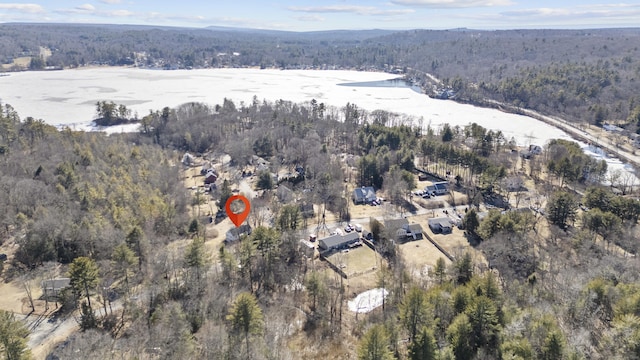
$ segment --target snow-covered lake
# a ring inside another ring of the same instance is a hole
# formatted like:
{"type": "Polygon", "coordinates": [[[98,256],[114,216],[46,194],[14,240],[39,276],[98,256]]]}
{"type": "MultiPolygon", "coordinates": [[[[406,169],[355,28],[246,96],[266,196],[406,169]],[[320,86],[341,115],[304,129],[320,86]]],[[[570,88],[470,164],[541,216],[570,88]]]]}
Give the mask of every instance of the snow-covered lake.
{"type": "MultiPolygon", "coordinates": [[[[305,102],[314,99],[327,105],[342,107],[349,102],[369,111],[380,109],[414,116],[419,125],[437,128],[446,123],[462,126],[475,122],[488,129],[501,130],[507,139],[513,138],[520,145],[538,144],[543,145],[549,140],[555,138],[571,139],[569,135],[554,127],[530,117],[505,113],[500,111],[429,98],[406,87],[368,87],[339,85],[346,83],[378,81],[397,78],[393,74],[371,72],[306,70],[212,69],[167,71],[109,67],[45,72],[22,72],[0,77],[0,102],[11,104],[22,118],[30,116],[54,125],[66,125],[76,129],[91,129],[90,122],[95,116],[95,103],[104,100],[126,105],[141,117],[151,110],[158,110],[164,107],[174,107],[187,102],[202,102],[210,104],[221,104],[226,97],[239,104],[240,100],[249,104],[255,95],[260,99],[305,102]]],[[[614,159],[608,159],[611,169],[624,169],[624,165],[614,159]]],[[[128,125],[109,129],[113,131],[133,131],[135,126],[128,125]]]]}
{"type": "Polygon", "coordinates": [[[411,115],[422,119],[422,125],[437,127],[445,123],[462,126],[475,122],[486,128],[502,130],[508,140],[513,136],[520,145],[532,143],[542,145],[552,138],[570,138],[564,132],[529,117],[429,98],[408,88],[396,87],[354,87],[338,85],[344,83],[375,81],[397,78],[397,76],[385,73],[345,71],[230,69],[213,69],[168,71],[127,68],[91,68],[87,69],[44,72],[23,72],[0,78],[0,98],[2,102],[11,104],[23,118],[29,116],[41,119],[50,124],[58,125],[65,124],[83,128],[95,117],[95,102],[104,100],[126,105],[141,116],[148,114],[149,110],[158,110],[166,106],[173,107],[188,102],[201,102],[220,105],[225,97],[240,102],[250,103],[254,95],[261,99],[276,100],[280,99],[301,102],[313,100],[341,108],[349,102],[367,110],[381,109],[411,115]]]}

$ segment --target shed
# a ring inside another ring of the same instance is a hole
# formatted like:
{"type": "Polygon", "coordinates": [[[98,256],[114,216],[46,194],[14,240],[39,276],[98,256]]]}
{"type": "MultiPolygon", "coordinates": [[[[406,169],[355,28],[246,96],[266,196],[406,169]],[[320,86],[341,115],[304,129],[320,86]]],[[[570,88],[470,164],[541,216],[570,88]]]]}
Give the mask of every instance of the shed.
{"type": "Polygon", "coordinates": [[[308,258],[312,258],[314,257],[315,249],[315,245],[312,243],[306,240],[300,240],[300,251],[308,258]]]}

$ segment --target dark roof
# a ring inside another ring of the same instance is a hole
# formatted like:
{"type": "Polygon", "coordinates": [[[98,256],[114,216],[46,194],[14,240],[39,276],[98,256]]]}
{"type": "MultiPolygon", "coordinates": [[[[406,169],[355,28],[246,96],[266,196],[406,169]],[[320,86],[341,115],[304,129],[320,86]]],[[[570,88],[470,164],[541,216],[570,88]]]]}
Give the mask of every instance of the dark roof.
{"type": "Polygon", "coordinates": [[[353,193],[355,198],[359,200],[371,199],[375,199],[376,197],[376,193],[374,188],[372,187],[362,187],[354,189],[353,193]]]}
{"type": "Polygon", "coordinates": [[[384,220],[384,225],[385,229],[389,230],[394,232],[400,229],[403,229],[405,226],[409,224],[407,219],[406,218],[403,218],[399,219],[384,220]]]}
{"type": "Polygon", "coordinates": [[[248,224],[243,224],[238,227],[231,228],[229,231],[229,232],[237,237],[239,237],[244,234],[250,234],[251,230],[251,226],[248,224]]]}
{"type": "Polygon", "coordinates": [[[434,187],[439,190],[442,189],[446,190],[448,186],[448,183],[436,183],[435,182],[434,187]]]}
{"type": "Polygon", "coordinates": [[[360,235],[356,232],[352,232],[344,235],[338,235],[340,234],[333,235],[323,239],[319,240],[320,246],[321,244],[323,248],[328,249],[338,247],[358,240],[360,235]]]}
{"type": "Polygon", "coordinates": [[[42,283],[42,287],[45,289],[59,290],[68,287],[70,284],[70,278],[56,278],[58,279],[53,279],[43,280],[42,283]]]}
{"type": "Polygon", "coordinates": [[[423,230],[420,224],[413,223],[408,225],[409,232],[413,233],[414,234],[422,233],[423,231],[423,230]]]}
{"type": "Polygon", "coordinates": [[[440,225],[438,226],[445,227],[451,227],[451,220],[450,222],[449,218],[446,218],[442,217],[444,218],[433,218],[428,220],[429,226],[440,225]]]}

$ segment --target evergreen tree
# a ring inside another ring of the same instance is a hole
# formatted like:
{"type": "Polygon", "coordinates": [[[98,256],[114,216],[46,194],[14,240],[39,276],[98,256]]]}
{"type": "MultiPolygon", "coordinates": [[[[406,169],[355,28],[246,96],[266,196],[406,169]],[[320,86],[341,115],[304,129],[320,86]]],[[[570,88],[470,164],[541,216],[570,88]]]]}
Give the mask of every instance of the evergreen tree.
{"type": "Polygon", "coordinates": [[[263,334],[264,328],[264,323],[262,311],[258,305],[257,300],[254,295],[246,292],[238,295],[234,301],[230,310],[226,318],[229,323],[231,332],[236,335],[244,337],[247,350],[247,355],[249,354],[250,336],[263,334]]]}
{"type": "Polygon", "coordinates": [[[428,311],[425,294],[423,290],[413,286],[405,296],[400,306],[400,316],[401,322],[409,334],[409,341],[414,341],[415,338],[419,330],[425,325],[427,325],[428,319],[428,311]]]}
{"type": "Polygon", "coordinates": [[[91,309],[91,304],[90,291],[96,287],[98,283],[98,268],[94,260],[87,257],[77,257],[71,264],[69,270],[70,285],[77,297],[84,292],[89,309],[91,309]]]}
{"type": "Polygon", "coordinates": [[[4,354],[4,358],[11,360],[31,359],[31,354],[27,345],[27,338],[29,332],[22,322],[15,319],[14,313],[3,310],[0,310],[0,354],[4,354]]]}
{"type": "Polygon", "coordinates": [[[371,327],[363,337],[358,348],[358,360],[391,360],[394,358],[389,346],[389,337],[384,326],[379,324],[371,327]]]}
{"type": "Polygon", "coordinates": [[[561,229],[565,230],[569,227],[569,222],[573,221],[575,218],[578,205],[575,197],[567,192],[559,191],[553,194],[548,200],[546,208],[549,221],[561,228],[561,229]]]}
{"type": "Polygon", "coordinates": [[[436,346],[435,339],[431,330],[427,327],[423,327],[409,347],[409,360],[436,360],[436,346]]]}

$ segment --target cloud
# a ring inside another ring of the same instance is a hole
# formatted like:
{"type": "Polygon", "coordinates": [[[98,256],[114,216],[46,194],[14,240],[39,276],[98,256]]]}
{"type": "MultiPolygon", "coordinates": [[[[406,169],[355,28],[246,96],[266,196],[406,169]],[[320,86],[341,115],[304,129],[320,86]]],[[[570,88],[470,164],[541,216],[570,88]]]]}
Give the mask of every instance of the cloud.
{"type": "Polygon", "coordinates": [[[318,13],[351,13],[361,15],[392,16],[408,14],[416,11],[409,9],[380,9],[375,7],[367,6],[341,5],[331,5],[329,6],[307,7],[289,7],[288,9],[295,12],[318,13]]]}
{"type": "Polygon", "coordinates": [[[484,7],[509,6],[515,4],[510,0],[391,0],[391,4],[410,6],[422,6],[436,8],[461,8],[484,7]]]}
{"type": "Polygon", "coordinates": [[[89,4],[85,4],[78,6],[74,9],[80,12],[93,12],[95,11],[95,7],[93,5],[89,4]]]}
{"type": "Polygon", "coordinates": [[[0,10],[4,10],[15,11],[25,13],[41,13],[45,12],[42,6],[37,4],[26,4],[8,3],[4,4],[0,3],[0,10]]]}
{"type": "Polygon", "coordinates": [[[294,19],[305,22],[321,22],[325,21],[325,18],[322,17],[317,15],[303,15],[301,16],[295,16],[294,19]]]}
{"type": "Polygon", "coordinates": [[[548,27],[575,28],[637,26],[637,20],[640,16],[640,5],[624,4],[591,4],[589,5],[579,5],[571,7],[546,7],[517,9],[493,13],[457,15],[457,17],[488,25],[492,28],[501,27],[515,28],[548,27]]]}
{"type": "Polygon", "coordinates": [[[600,5],[587,5],[568,8],[533,8],[501,12],[500,15],[509,18],[519,18],[528,17],[548,19],[559,18],[622,18],[634,17],[640,15],[640,5],[614,4],[604,4],[600,5]]]}
{"type": "Polygon", "coordinates": [[[118,4],[122,2],[121,0],[100,0],[100,2],[107,4],[118,4]]]}
{"type": "Polygon", "coordinates": [[[134,13],[130,11],[126,10],[116,10],[114,11],[110,11],[102,13],[106,16],[113,17],[129,17],[134,15],[134,13]]]}

